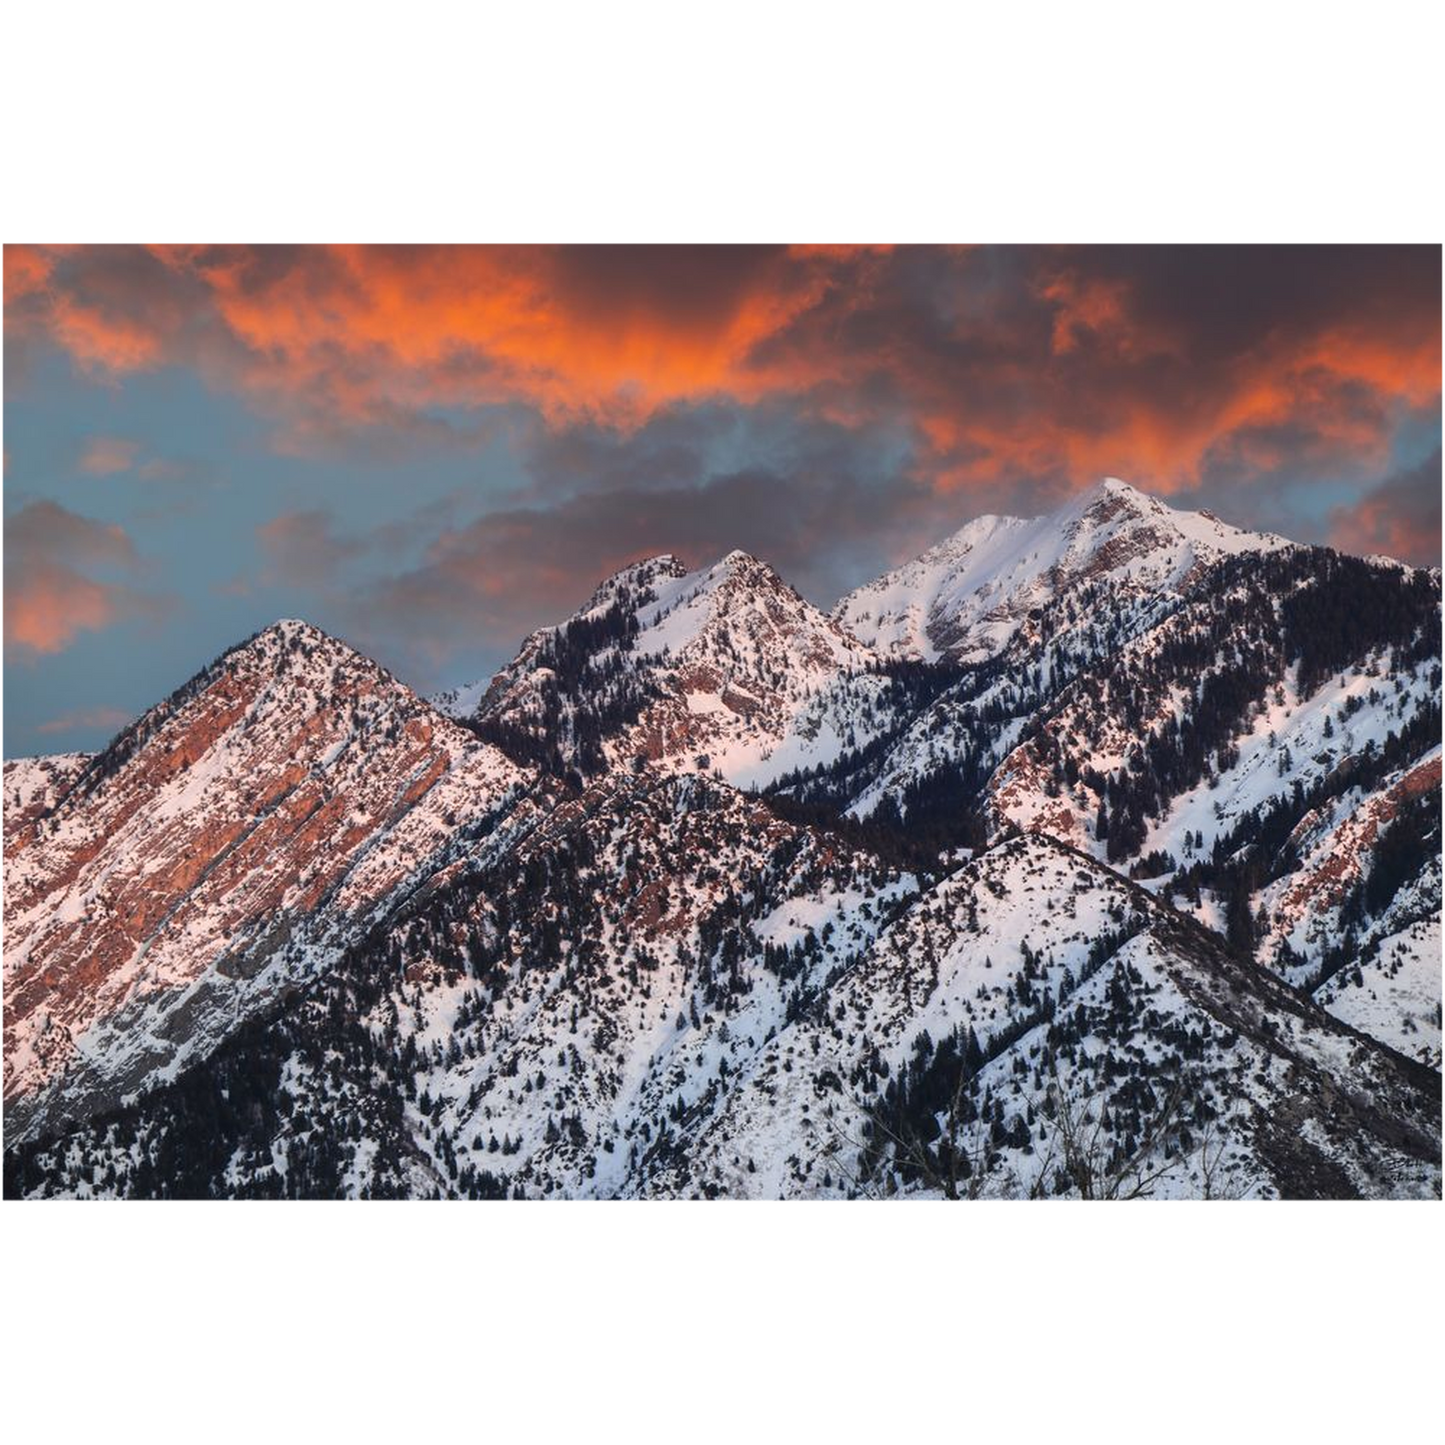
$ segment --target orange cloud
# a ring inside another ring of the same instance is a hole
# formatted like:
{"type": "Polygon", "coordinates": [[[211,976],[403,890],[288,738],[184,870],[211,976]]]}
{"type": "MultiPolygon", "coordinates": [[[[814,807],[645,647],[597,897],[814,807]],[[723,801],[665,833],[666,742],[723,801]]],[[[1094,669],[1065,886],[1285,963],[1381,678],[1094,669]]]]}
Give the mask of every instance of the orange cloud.
{"type": "Polygon", "coordinates": [[[43,249],[29,246],[7,244],[4,248],[4,301],[7,308],[44,290],[52,270],[53,260],[43,249]]]}
{"type": "Polygon", "coordinates": [[[121,373],[147,368],[158,363],[162,356],[164,339],[143,325],[62,298],[53,304],[51,324],[56,341],[85,369],[121,373]]]}
{"type": "Polygon", "coordinates": [[[5,589],[5,645],[34,654],[51,654],[65,650],[82,630],[102,630],[117,620],[119,609],[113,589],[94,582],[69,567],[51,563],[40,563],[7,570],[5,589]]]}
{"type": "Polygon", "coordinates": [[[89,569],[135,570],[139,562],[131,539],[121,527],[92,521],[51,501],[32,502],[5,521],[4,642],[24,659],[64,651],[82,631],[100,631],[125,618],[156,610],[157,603],[123,584],[98,580],[89,574],[89,569]]]}
{"type": "Polygon", "coordinates": [[[1127,282],[1121,279],[1092,279],[1073,272],[1063,272],[1053,277],[1040,288],[1040,296],[1054,307],[1050,346],[1054,355],[1064,355],[1077,349],[1085,336],[1100,342],[1131,358],[1172,349],[1171,343],[1161,336],[1144,334],[1129,314],[1127,282]]]}
{"type": "Polygon", "coordinates": [[[778,256],[738,265],[735,274],[717,264],[702,295],[687,293],[688,248],[628,249],[616,266],[549,248],[415,248],[338,247],[304,254],[283,266],[256,252],[185,258],[181,263],[210,287],[219,318],[256,361],[245,379],[255,389],[318,390],[343,417],[383,421],[395,404],[471,406],[522,400],[556,421],[584,415],[633,426],[664,405],[720,394],[754,400],[772,384],[746,366],[751,352],[824,294],[832,259],[778,256]]]}
{"type": "Polygon", "coordinates": [[[918,422],[929,449],[924,462],[938,490],[951,491],[1010,475],[1062,472],[1077,484],[1104,474],[1124,475],[1153,490],[1166,492],[1193,489],[1210,460],[1225,454],[1246,474],[1263,475],[1308,456],[1377,469],[1388,462],[1394,407],[1439,405],[1440,381],[1438,340],[1408,336],[1395,345],[1343,331],[1262,340],[1251,351],[1210,369],[1194,365],[1183,344],[1157,335],[1145,340],[1132,331],[1119,287],[1081,301],[1073,291],[1050,291],[1065,298],[1050,341],[1052,355],[1069,357],[1086,337],[1123,357],[1179,375],[1179,386],[1156,399],[1120,384],[1118,374],[1104,373],[1108,385],[1040,369],[1039,386],[1062,400],[1058,407],[947,412],[944,398],[930,396],[918,422]],[[1093,410],[1081,417],[1076,401],[1093,410]]]}
{"type": "Polygon", "coordinates": [[[631,431],[670,407],[714,400],[777,404],[848,427],[903,421],[921,439],[915,467],[939,491],[988,487],[1007,477],[1051,476],[1072,487],[1111,471],[1161,490],[1191,489],[1220,457],[1247,473],[1326,453],[1376,467],[1385,454],[1393,410],[1438,405],[1440,384],[1438,251],[1358,248],[1045,248],[371,247],[119,247],[19,254],[13,267],[22,327],[39,328],[84,369],[115,375],[164,364],[191,366],[276,417],[281,449],[311,451],[367,428],[423,434],[441,413],[507,403],[532,408],[554,429],[589,421],[631,431]]]}

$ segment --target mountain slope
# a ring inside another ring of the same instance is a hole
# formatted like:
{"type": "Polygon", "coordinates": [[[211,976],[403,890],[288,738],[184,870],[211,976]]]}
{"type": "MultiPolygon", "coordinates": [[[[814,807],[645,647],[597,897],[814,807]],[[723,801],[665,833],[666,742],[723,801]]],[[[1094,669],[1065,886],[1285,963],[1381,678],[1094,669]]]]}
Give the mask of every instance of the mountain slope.
{"type": "MultiPolygon", "coordinates": [[[[718,1091],[734,1070],[875,935],[911,880],[836,837],[794,826],[721,784],[650,773],[599,784],[558,805],[543,823],[501,856],[463,860],[396,908],[389,920],[327,969],[306,997],[239,1032],[216,1058],[128,1112],[114,1138],[146,1137],[143,1155],[111,1159],[127,1193],[150,1178],[186,1177],[202,1194],[230,1186],[241,1192],[485,1192],[520,1183],[526,1193],[617,1193],[636,1161],[670,1134],[680,1080],[718,1091]],[[169,1112],[211,1107],[217,1087],[230,1099],[266,1099],[258,1115],[192,1125],[169,1112]],[[143,1161],[180,1152],[187,1160],[150,1173],[143,1161]]],[[[106,1120],[89,1138],[113,1137],[106,1120]]]]}
{"type": "MultiPolygon", "coordinates": [[[[874,661],[872,653],[780,579],[771,568],[742,552],[733,552],[715,565],[690,573],[670,555],[633,565],[606,581],[584,608],[562,625],[532,634],[515,661],[495,678],[466,717],[479,733],[517,756],[590,775],[646,762],[664,770],[711,772],[744,786],[768,771],[766,762],[809,695],[843,672],[856,671],[874,661]]],[[[473,686],[438,698],[438,704],[456,712],[467,708],[482,690],[473,686]]]]}
{"type": "Polygon", "coordinates": [[[669,781],[643,797],[591,797],[506,883],[504,868],[411,912],[329,974],[314,1000],[247,1031],[174,1086],[53,1146],[35,1145],[11,1157],[6,1193],[403,1194],[804,1197],[906,1192],[1004,1195],[1398,1196],[1439,1193],[1439,1097],[1436,1076],[1348,1030],[1264,971],[1234,961],[1211,934],[1093,861],[1038,836],[1010,839],[906,905],[895,881],[756,815],[765,844],[747,863],[733,810],[752,808],[696,782],[669,781]],[[586,912],[559,911],[550,947],[535,900],[550,897],[547,860],[556,860],[576,901],[632,863],[667,892],[665,904],[615,891],[619,923],[634,907],[631,961],[609,964],[586,912]],[[733,923],[769,946],[738,949],[709,885],[709,862],[718,858],[755,899],[733,923]],[[505,932],[492,932],[499,906],[515,919],[505,932]],[[442,935],[461,952],[437,955],[442,935]]]}
{"type": "Polygon", "coordinates": [[[513,764],[440,716],[374,664],[307,625],[283,621],[222,658],[56,784],[46,808],[20,816],[6,845],[5,1082],[7,1136],[22,1137],[57,1120],[109,1106],[203,1052],[239,1019],[307,975],[358,932],[388,897],[524,786],[527,776],[513,764]]]}
{"type": "Polygon", "coordinates": [[[18,855],[36,836],[35,824],[51,810],[58,799],[90,761],[90,754],[66,753],[5,761],[3,769],[4,837],[7,862],[12,855],[18,855]]]}
{"type": "Polygon", "coordinates": [[[668,555],[620,571],[569,621],[535,633],[493,682],[436,699],[453,723],[370,663],[303,624],[281,624],[223,658],[96,755],[6,765],[6,1124],[6,1194],[562,1197],[952,1195],[1412,1197],[1439,1193],[1440,575],[1239,532],[1107,482],[1045,520],[986,519],[825,615],[744,553],[693,573],[668,555]]]}
{"type": "Polygon", "coordinates": [[[1185,590],[1203,568],[1225,556],[1277,550],[1291,545],[1279,537],[1243,531],[1221,522],[1210,513],[1178,511],[1118,480],[1109,477],[1051,514],[1029,520],[992,516],[980,517],[922,556],[845,596],[833,610],[833,617],[853,634],[887,654],[923,660],[977,662],[995,654],[1030,621],[1033,610],[1087,584],[1105,582],[1121,592],[1156,593],[1185,590]]]}
{"type": "MultiPolygon", "coordinates": [[[[1370,965],[1378,942],[1402,930],[1416,938],[1440,914],[1439,835],[1414,815],[1439,809],[1440,573],[1304,547],[1242,548],[1195,570],[1179,591],[1121,593],[1098,580],[1039,603],[994,656],[978,664],[916,663],[909,687],[894,686],[900,705],[871,743],[820,768],[779,780],[792,795],[902,829],[967,841],[1023,829],[1055,836],[1139,877],[1304,987],[1366,991],[1341,1007],[1395,1046],[1439,1064],[1439,971],[1411,963],[1404,988],[1385,978],[1372,988],[1344,963],[1370,965]],[[1377,814],[1394,819],[1391,789],[1401,785],[1419,799],[1407,825],[1381,830],[1377,814]],[[1336,875],[1352,859],[1346,891],[1336,875]]],[[[1390,956],[1417,957],[1406,937],[1390,956]]]]}
{"type": "Polygon", "coordinates": [[[669,1187],[711,1170],[722,1193],[749,1192],[730,1157],[756,1162],[770,1192],[794,1195],[924,1189],[1004,1196],[1125,1192],[1286,1196],[1439,1190],[1438,1091],[1430,1075],[1346,1030],[1264,972],[1234,961],[1212,936],[1086,858],[1040,836],[1011,838],[938,884],[889,929],[867,958],[837,983],[826,1004],[776,1040],[755,1071],[756,1086],[737,1089],[669,1187]],[[1281,1114],[1292,1119],[1293,1134],[1275,1126],[1281,1114]]]}

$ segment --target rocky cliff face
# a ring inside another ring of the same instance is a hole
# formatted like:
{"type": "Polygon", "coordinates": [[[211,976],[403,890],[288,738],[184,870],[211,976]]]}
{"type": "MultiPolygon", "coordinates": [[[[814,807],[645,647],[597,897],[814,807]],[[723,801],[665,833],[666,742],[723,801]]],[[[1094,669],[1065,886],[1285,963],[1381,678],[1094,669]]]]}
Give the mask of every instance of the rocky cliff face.
{"type": "Polygon", "coordinates": [[[710,772],[744,787],[771,772],[767,765],[812,693],[875,662],[873,652],[805,600],[767,565],[736,551],[713,566],[689,573],[674,557],[659,557],[624,570],[602,586],[585,608],[559,627],[536,633],[488,688],[465,688],[437,700],[455,711],[480,698],[465,716],[483,737],[494,738],[517,755],[591,774],[651,764],[667,772],[710,772]]]}
{"type": "Polygon", "coordinates": [[[101,755],[49,765],[44,788],[28,787],[29,804],[6,817],[5,1078],[7,1133],[14,1138],[115,1103],[197,1055],[263,1003],[306,979],[451,846],[458,833],[495,811],[525,780],[514,764],[438,715],[375,665],[307,625],[284,621],[236,649],[128,728],[101,755]]]}

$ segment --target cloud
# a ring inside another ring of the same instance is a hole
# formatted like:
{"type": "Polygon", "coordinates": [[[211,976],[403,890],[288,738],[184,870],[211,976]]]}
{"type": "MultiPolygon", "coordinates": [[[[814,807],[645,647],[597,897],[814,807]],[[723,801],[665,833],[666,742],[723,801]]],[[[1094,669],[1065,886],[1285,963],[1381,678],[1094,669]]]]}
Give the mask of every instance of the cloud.
{"type": "Polygon", "coordinates": [[[130,617],[155,613],[161,605],[159,599],[143,595],[124,583],[96,579],[90,572],[135,572],[140,562],[130,537],[120,526],[93,521],[51,501],[35,501],[5,520],[5,645],[24,659],[64,651],[82,631],[100,631],[130,617]]]}
{"type": "MultiPolygon", "coordinates": [[[[575,607],[603,574],[641,555],[670,549],[699,564],[739,545],[766,557],[819,602],[986,511],[1037,514],[1104,473],[1294,535],[1323,536],[1322,482],[1333,498],[1372,492],[1330,519],[1341,546],[1438,556],[1438,514],[1416,484],[1380,484],[1405,434],[1439,431],[1440,257],[1437,247],[217,247],[6,248],[6,352],[58,348],[84,376],[112,383],[164,367],[184,368],[267,419],[274,449],[292,456],[342,452],[386,461],[447,452],[449,466],[491,440],[505,443],[525,479],[503,497],[481,485],[454,512],[365,530],[345,504],[282,512],[257,532],[264,567],[214,590],[260,596],[276,581],[300,588],[407,669],[418,656],[434,667],[478,645],[510,650],[524,632],[575,607]]],[[[6,635],[33,655],[111,621],[127,604],[126,579],[37,546],[19,574],[34,605],[6,635]]],[[[124,451],[123,438],[91,438],[90,474],[173,480],[168,497],[197,491],[195,468],[124,451]]]]}
{"type": "Polygon", "coordinates": [[[137,555],[131,539],[120,525],[103,523],[86,518],[52,501],[34,501],[5,521],[6,550],[13,549],[21,562],[32,556],[81,564],[136,566],[137,555]]]}
{"type": "Polygon", "coordinates": [[[243,596],[278,583],[309,590],[320,596],[333,590],[345,568],[364,559],[379,557],[394,568],[399,557],[421,548],[452,525],[459,498],[448,494],[414,510],[411,514],[367,527],[342,530],[333,511],[323,508],[291,511],[277,515],[256,528],[257,541],[266,560],[266,568],[253,587],[252,579],[242,576],[212,586],[217,595],[243,596]]]}
{"type": "Polygon", "coordinates": [[[100,730],[109,733],[114,733],[131,721],[132,715],[123,709],[105,706],[77,709],[37,725],[34,731],[47,735],[86,729],[100,730]]]}
{"type": "Polygon", "coordinates": [[[1442,452],[1438,449],[1420,464],[1394,475],[1353,505],[1335,509],[1331,516],[1330,544],[1338,549],[1360,555],[1383,554],[1420,566],[1439,566],[1441,562],[1441,506],[1442,452]]]}
{"type": "Polygon", "coordinates": [[[275,418],[277,447],[302,452],[372,438],[368,445],[467,443],[473,436],[458,414],[521,405],[555,432],[592,422],[630,434],[673,408],[784,401],[800,415],[851,424],[903,422],[915,429],[917,475],[943,493],[1049,479],[1055,491],[1078,487],[1107,471],[1159,490],[1192,489],[1219,459],[1266,475],[1284,439],[1379,470],[1398,409],[1439,407],[1440,285],[1437,247],[778,248],[774,247],[105,247],[20,253],[13,268],[16,331],[47,336],[82,368],[114,376],[162,365],[190,365],[275,418]]]}
{"type": "Polygon", "coordinates": [[[84,476],[100,478],[122,475],[145,483],[166,484],[170,492],[163,502],[154,502],[136,516],[175,515],[180,509],[188,509],[201,490],[218,488],[222,480],[215,467],[202,461],[146,455],[140,443],[130,438],[97,434],[85,440],[76,463],[76,470],[84,476]]]}
{"type": "Polygon", "coordinates": [[[83,473],[94,476],[104,476],[130,471],[135,467],[139,452],[139,444],[132,440],[108,436],[95,436],[88,440],[78,462],[78,468],[83,473]]]}
{"type": "Polygon", "coordinates": [[[359,539],[342,537],[336,531],[333,517],[324,509],[283,513],[257,528],[257,538],[269,562],[268,580],[278,580],[293,584],[319,586],[330,582],[337,569],[366,552],[366,544],[359,539]]]}
{"type": "Polygon", "coordinates": [[[1109,471],[1161,492],[1196,488],[1211,461],[1231,449],[1255,478],[1265,473],[1245,443],[1262,432],[1289,433],[1366,471],[1383,462],[1394,418],[1402,407],[1439,407],[1439,254],[1336,248],[1160,248],[1128,253],[1117,248],[1007,248],[955,257],[924,250],[890,257],[866,300],[843,317],[823,306],[806,312],[766,345],[769,363],[779,372],[841,354],[853,365],[833,386],[839,407],[859,414],[894,405],[915,420],[921,440],[917,469],[939,489],[970,492],[990,484],[1051,477],[1061,489],[1074,489],[1109,471]]]}
{"type": "Polygon", "coordinates": [[[63,652],[82,630],[102,630],[118,620],[123,611],[121,589],[100,585],[64,565],[35,562],[13,565],[7,571],[5,585],[5,642],[22,656],[63,652]]]}
{"type": "MultiPolygon", "coordinates": [[[[777,467],[744,467],[696,475],[647,474],[640,485],[569,489],[553,474],[552,482],[564,495],[540,498],[540,505],[499,509],[437,533],[418,566],[357,585],[343,600],[344,630],[385,657],[420,659],[435,675],[455,657],[510,654],[531,629],[560,619],[581,604],[605,575],[644,557],[670,551],[694,568],[709,564],[736,546],[760,556],[814,601],[828,602],[863,575],[910,555],[958,523],[949,500],[892,472],[872,473],[870,452],[853,448],[843,429],[823,427],[795,440],[795,449],[777,457],[777,467]]],[[[596,457],[596,437],[582,447],[582,456],[596,457]]],[[[669,451],[666,438],[654,438],[659,455],[669,451]]]]}
{"type": "Polygon", "coordinates": [[[42,248],[7,244],[4,248],[4,301],[7,311],[44,292],[55,262],[55,248],[42,248]]]}

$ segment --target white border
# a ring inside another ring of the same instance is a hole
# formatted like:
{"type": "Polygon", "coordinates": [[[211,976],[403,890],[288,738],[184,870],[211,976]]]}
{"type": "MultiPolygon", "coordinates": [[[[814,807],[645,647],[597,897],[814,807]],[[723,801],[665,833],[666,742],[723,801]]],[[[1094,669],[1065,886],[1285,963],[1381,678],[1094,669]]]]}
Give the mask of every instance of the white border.
{"type": "Polygon", "coordinates": [[[5,240],[536,240],[1439,241],[1440,9],[1417,0],[1216,0],[1208,6],[1163,7],[1154,0],[1031,0],[1027,5],[929,0],[733,0],[727,7],[656,0],[521,5],[355,0],[263,0],[209,12],[187,0],[72,0],[64,6],[9,6],[4,23],[5,240]]]}
{"type": "MultiPolygon", "coordinates": [[[[134,3],[12,7],[5,16],[0,238],[15,240],[1374,240],[1441,241],[1439,8],[1416,4],[1038,4],[497,5],[265,3],[228,7],[134,3]]],[[[4,1422],[21,1438],[420,1438],[442,1429],[535,1438],[886,1439],[1003,1432],[1022,1441],[1225,1437],[1316,1441],[1425,1435],[1436,1412],[1442,1239],[1440,1206],[733,1206],[6,1206],[2,1208],[4,1422]]]]}

